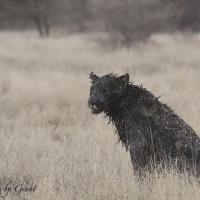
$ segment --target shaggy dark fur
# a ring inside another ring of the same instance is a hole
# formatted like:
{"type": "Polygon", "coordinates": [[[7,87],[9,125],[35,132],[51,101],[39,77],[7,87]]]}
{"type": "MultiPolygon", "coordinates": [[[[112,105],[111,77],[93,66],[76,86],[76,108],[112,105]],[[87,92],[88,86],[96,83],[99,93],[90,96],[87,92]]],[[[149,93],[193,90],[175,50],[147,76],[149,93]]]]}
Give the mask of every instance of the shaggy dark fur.
{"type": "Polygon", "coordinates": [[[170,109],[167,105],[162,103],[151,93],[141,86],[137,86],[129,82],[129,76],[128,74],[118,77],[114,74],[110,74],[100,77],[90,72],[90,77],[92,85],[90,89],[90,96],[88,101],[88,105],[94,115],[103,112],[108,116],[111,122],[115,125],[119,138],[122,143],[130,152],[133,168],[137,171],[141,172],[157,167],[158,165],[176,168],[180,171],[187,171],[198,175],[200,171],[200,139],[195,132],[186,122],[176,115],[174,111],[170,109]]]}

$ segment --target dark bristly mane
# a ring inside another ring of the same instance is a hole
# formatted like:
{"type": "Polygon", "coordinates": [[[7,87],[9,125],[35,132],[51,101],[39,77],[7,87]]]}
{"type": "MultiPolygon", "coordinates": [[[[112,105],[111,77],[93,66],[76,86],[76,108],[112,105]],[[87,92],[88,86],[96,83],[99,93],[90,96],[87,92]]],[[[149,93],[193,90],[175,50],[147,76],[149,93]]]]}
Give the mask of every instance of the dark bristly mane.
{"type": "Polygon", "coordinates": [[[200,140],[194,130],[169,107],[159,101],[159,97],[156,97],[150,92],[141,86],[138,86],[129,81],[129,75],[118,76],[113,73],[100,77],[91,72],[90,77],[92,84],[90,91],[90,97],[88,101],[88,105],[94,114],[104,113],[115,126],[119,139],[130,153],[133,166],[135,170],[142,171],[149,170],[152,166],[163,165],[164,164],[171,167],[175,167],[180,171],[184,171],[186,170],[197,175],[200,173],[200,140]]]}

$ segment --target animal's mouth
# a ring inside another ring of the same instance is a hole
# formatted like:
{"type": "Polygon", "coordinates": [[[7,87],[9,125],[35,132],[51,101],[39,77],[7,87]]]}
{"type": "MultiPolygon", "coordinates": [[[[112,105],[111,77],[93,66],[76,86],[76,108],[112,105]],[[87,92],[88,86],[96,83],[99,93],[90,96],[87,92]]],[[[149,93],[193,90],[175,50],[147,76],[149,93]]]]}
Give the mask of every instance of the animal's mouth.
{"type": "Polygon", "coordinates": [[[102,112],[102,110],[95,104],[96,105],[91,105],[89,106],[93,114],[98,114],[102,112]]]}

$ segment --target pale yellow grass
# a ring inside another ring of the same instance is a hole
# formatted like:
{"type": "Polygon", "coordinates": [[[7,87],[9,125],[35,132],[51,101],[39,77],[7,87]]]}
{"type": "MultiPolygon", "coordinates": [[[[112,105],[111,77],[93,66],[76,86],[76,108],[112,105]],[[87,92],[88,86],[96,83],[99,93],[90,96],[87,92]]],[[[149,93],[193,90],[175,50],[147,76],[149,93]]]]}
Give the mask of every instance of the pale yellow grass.
{"type": "Polygon", "coordinates": [[[117,137],[114,133],[114,129],[111,125],[107,125],[108,119],[104,119],[103,115],[92,116],[87,106],[87,100],[90,86],[88,75],[92,70],[100,75],[111,72],[120,73],[129,72],[133,83],[142,84],[158,96],[162,95],[161,100],[169,105],[182,117],[200,134],[200,126],[199,122],[200,114],[200,76],[200,35],[154,35],[148,42],[136,44],[130,51],[123,49],[113,51],[101,48],[95,43],[90,41],[90,36],[78,35],[55,38],[42,39],[30,32],[19,33],[1,32],[0,37],[0,151],[0,186],[3,190],[6,184],[11,180],[12,190],[5,199],[123,199],[154,200],[184,199],[188,200],[199,199],[200,195],[200,188],[195,180],[188,180],[185,174],[180,176],[173,172],[162,174],[146,175],[149,177],[142,181],[133,173],[129,155],[120,143],[116,145],[117,137]],[[37,185],[35,192],[22,192],[18,196],[13,188],[20,183],[26,186],[37,185]]]}

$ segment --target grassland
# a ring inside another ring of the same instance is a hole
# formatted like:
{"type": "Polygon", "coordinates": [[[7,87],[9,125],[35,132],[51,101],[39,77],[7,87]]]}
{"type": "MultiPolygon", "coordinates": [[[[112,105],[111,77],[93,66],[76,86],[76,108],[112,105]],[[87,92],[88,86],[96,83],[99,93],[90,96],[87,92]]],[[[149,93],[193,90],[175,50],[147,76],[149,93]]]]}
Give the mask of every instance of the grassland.
{"type": "Polygon", "coordinates": [[[7,199],[86,199],[91,199],[165,200],[173,199],[178,200],[197,200],[200,196],[200,188],[195,180],[190,180],[184,175],[179,176],[174,172],[159,174],[149,175],[147,179],[141,181],[133,172],[129,155],[120,143],[116,145],[117,137],[114,133],[114,129],[111,125],[107,125],[108,120],[103,118],[104,115],[92,116],[87,106],[87,100],[90,86],[88,75],[92,70],[100,76],[110,72],[121,73],[129,72],[132,80],[135,84],[142,84],[157,96],[162,95],[161,100],[169,105],[200,134],[200,126],[199,122],[200,116],[200,35],[154,35],[147,41],[136,44],[129,51],[122,48],[115,50],[101,47],[91,39],[95,35],[79,35],[41,39],[32,32],[0,32],[0,38],[0,153],[0,194],[7,199]],[[36,190],[27,192],[14,190],[20,183],[22,187],[30,187],[37,186],[36,190]]]}

